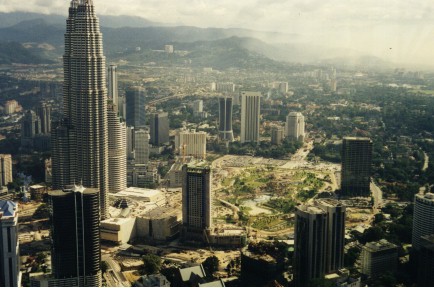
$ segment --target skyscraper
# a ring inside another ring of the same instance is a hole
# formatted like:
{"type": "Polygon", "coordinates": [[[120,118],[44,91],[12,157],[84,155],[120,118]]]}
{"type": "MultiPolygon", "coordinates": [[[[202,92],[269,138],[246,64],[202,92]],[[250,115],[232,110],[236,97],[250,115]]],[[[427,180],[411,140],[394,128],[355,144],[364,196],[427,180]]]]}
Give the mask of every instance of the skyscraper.
{"type": "Polygon", "coordinates": [[[219,98],[219,136],[220,140],[233,141],[234,139],[232,127],[232,113],[233,109],[232,100],[234,100],[230,97],[223,97],[219,98]]]}
{"type": "Polygon", "coordinates": [[[134,127],[128,126],[127,125],[126,132],[126,158],[127,160],[131,160],[134,159],[134,155],[135,139],[135,131],[134,127]]]}
{"type": "MultiPolygon", "coordinates": [[[[76,185],[67,188],[63,191],[57,190],[49,192],[49,200],[51,207],[51,213],[52,259],[52,272],[55,279],[64,281],[67,286],[88,286],[99,287],[102,283],[100,267],[101,257],[100,238],[99,194],[97,189],[86,188],[76,185]]],[[[64,286],[59,283],[55,286],[64,286]]]]}
{"type": "Polygon", "coordinates": [[[41,123],[40,119],[37,114],[33,111],[32,110],[28,110],[24,116],[22,121],[21,124],[21,144],[24,146],[33,146],[33,138],[37,135],[41,133],[41,123]]]}
{"type": "Polygon", "coordinates": [[[285,126],[286,133],[285,133],[288,138],[295,141],[299,141],[303,142],[305,137],[305,124],[304,117],[301,113],[297,112],[290,112],[286,118],[286,128],[285,126]]]}
{"type": "Polygon", "coordinates": [[[155,146],[159,146],[161,145],[169,142],[169,126],[168,113],[166,112],[159,112],[151,114],[150,121],[150,143],[155,146]]]}
{"type": "Polygon", "coordinates": [[[117,112],[117,107],[113,104],[108,104],[108,127],[110,132],[108,140],[109,156],[109,189],[110,193],[115,193],[119,192],[123,190],[127,187],[127,182],[126,178],[127,172],[127,166],[125,154],[126,148],[126,127],[125,122],[121,122],[117,112]]]}
{"type": "Polygon", "coordinates": [[[148,131],[147,131],[143,129],[135,129],[134,144],[135,163],[138,164],[144,164],[148,163],[149,159],[149,141],[150,137],[148,131]]]}
{"type": "Polygon", "coordinates": [[[260,104],[261,92],[250,92],[242,91],[241,94],[241,143],[250,142],[254,142],[258,143],[260,141],[259,137],[260,117],[260,104]]]}
{"type": "Polygon", "coordinates": [[[420,246],[417,269],[417,285],[421,287],[434,287],[434,234],[422,236],[420,240],[420,246]]]}
{"type": "Polygon", "coordinates": [[[422,236],[434,234],[434,193],[427,193],[425,194],[416,194],[414,200],[413,228],[412,237],[412,249],[415,251],[419,251],[422,236]]]}
{"type": "Polygon", "coordinates": [[[296,208],[295,228],[294,273],[294,278],[297,286],[310,286],[312,285],[311,281],[323,277],[326,270],[326,251],[327,229],[327,213],[318,207],[301,205],[296,208]]]}
{"type": "Polygon", "coordinates": [[[351,196],[370,196],[370,183],[372,159],[372,142],[370,138],[354,137],[344,137],[342,148],[342,160],[341,183],[341,194],[351,196]]]}
{"type": "Polygon", "coordinates": [[[12,166],[12,156],[9,154],[0,154],[0,187],[5,186],[9,183],[13,181],[12,166]]]}
{"type": "Polygon", "coordinates": [[[0,200],[0,287],[20,287],[20,282],[19,252],[18,229],[18,206],[13,201],[8,201],[0,200]]]}
{"type": "Polygon", "coordinates": [[[299,206],[296,211],[295,232],[295,278],[297,285],[305,286],[312,285],[311,281],[315,279],[320,278],[325,274],[335,272],[343,267],[345,238],[345,215],[346,207],[336,200],[332,199],[320,199],[316,201],[314,206],[299,206]]]}
{"type": "Polygon", "coordinates": [[[55,133],[52,137],[53,150],[53,182],[58,189],[71,184],[71,180],[76,183],[82,183],[87,187],[98,188],[100,195],[101,217],[105,218],[107,214],[108,170],[108,148],[107,93],[105,67],[105,58],[103,54],[102,37],[99,26],[99,21],[95,14],[92,0],[72,0],[70,5],[65,34],[64,75],[63,95],[64,99],[64,114],[66,126],[58,129],[73,129],[75,132],[55,133]],[[71,173],[75,173],[74,180],[69,177],[60,177],[54,170],[63,167],[63,173],[67,173],[67,169],[72,165],[76,166],[71,173]],[[68,135],[73,137],[68,145],[64,145],[64,139],[56,139],[58,135],[68,135]],[[61,155],[56,149],[62,146],[69,146],[68,155],[61,155]]]}
{"type": "Polygon", "coordinates": [[[332,199],[320,199],[316,201],[316,205],[320,208],[327,213],[327,225],[326,248],[326,261],[325,272],[330,273],[335,272],[342,268],[344,264],[344,257],[345,235],[345,227],[346,207],[340,202],[336,200],[332,199]]]}
{"type": "Polygon", "coordinates": [[[194,240],[203,241],[206,230],[211,228],[211,168],[203,162],[198,162],[200,163],[185,165],[183,167],[183,177],[182,200],[183,221],[182,238],[186,240],[194,240]]]}
{"type": "Polygon", "coordinates": [[[110,65],[108,69],[108,78],[109,76],[108,83],[109,84],[108,91],[108,97],[114,102],[112,103],[118,107],[119,107],[118,87],[117,70],[117,66],[115,65],[110,65]]]}
{"type": "Polygon", "coordinates": [[[146,124],[145,119],[145,111],[146,89],[139,87],[130,87],[126,92],[126,121],[128,126],[133,126],[137,129],[138,128],[144,128],[145,124],[146,124]]]}
{"type": "Polygon", "coordinates": [[[38,108],[37,106],[36,112],[39,117],[41,125],[41,133],[44,134],[49,134],[51,131],[51,105],[48,103],[43,101],[41,102],[40,102],[38,108]]]}
{"type": "Polygon", "coordinates": [[[271,132],[271,144],[275,145],[279,145],[283,143],[282,142],[284,137],[284,131],[283,127],[273,126],[271,132]]]}
{"type": "Polygon", "coordinates": [[[53,128],[51,134],[51,143],[52,159],[51,163],[52,169],[52,184],[54,189],[61,189],[66,185],[70,185],[67,183],[73,183],[77,181],[76,174],[77,167],[76,162],[76,144],[75,146],[76,137],[75,130],[73,126],[69,124],[69,120],[66,118],[58,122],[53,123],[53,128]]]}

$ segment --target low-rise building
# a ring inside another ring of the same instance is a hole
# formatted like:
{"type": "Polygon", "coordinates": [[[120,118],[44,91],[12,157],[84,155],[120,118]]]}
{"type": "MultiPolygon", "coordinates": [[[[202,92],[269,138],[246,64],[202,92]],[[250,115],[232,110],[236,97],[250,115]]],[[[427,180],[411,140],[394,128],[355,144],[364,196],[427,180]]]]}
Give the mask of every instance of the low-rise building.
{"type": "Polygon", "coordinates": [[[376,242],[370,242],[362,247],[362,273],[371,277],[375,277],[379,276],[383,273],[389,271],[393,272],[396,271],[398,262],[398,247],[384,239],[376,242]]]}

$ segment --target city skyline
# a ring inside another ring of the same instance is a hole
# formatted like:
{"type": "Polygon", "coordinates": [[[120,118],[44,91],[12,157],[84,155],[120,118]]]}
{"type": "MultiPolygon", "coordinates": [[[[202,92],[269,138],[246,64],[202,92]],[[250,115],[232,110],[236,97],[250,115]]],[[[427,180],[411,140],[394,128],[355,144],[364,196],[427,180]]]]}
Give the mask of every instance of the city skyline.
{"type": "MultiPolygon", "coordinates": [[[[144,286],[152,282],[167,286],[217,286],[237,287],[262,286],[409,287],[422,283],[433,286],[434,225],[434,73],[390,66],[381,61],[364,58],[359,66],[346,63],[275,59],[264,51],[276,49],[298,59],[305,52],[284,43],[269,45],[273,40],[284,40],[296,27],[289,27],[285,32],[263,33],[275,39],[265,43],[253,39],[255,33],[216,29],[203,30],[191,27],[109,28],[101,25],[103,14],[115,2],[104,3],[100,0],[72,0],[66,16],[59,25],[55,17],[43,20],[32,19],[2,30],[1,25],[10,20],[0,19],[0,34],[5,36],[5,47],[15,51],[3,53],[0,43],[0,180],[0,215],[0,219],[20,224],[0,229],[0,254],[10,256],[0,267],[0,276],[18,268],[24,277],[9,276],[23,282],[22,286],[144,286]],[[43,53],[47,63],[36,58],[43,53]]],[[[285,30],[286,23],[302,20],[279,21],[279,16],[299,10],[318,16],[331,15],[340,9],[345,12],[310,36],[328,33],[328,27],[356,13],[347,3],[289,0],[259,3],[240,0],[219,24],[225,26],[233,13],[240,12],[238,21],[247,21],[254,11],[258,21],[248,29],[265,28],[263,12],[289,8],[274,16],[276,25],[285,30]]],[[[214,4],[200,0],[181,10],[225,8],[228,2],[214,4]]],[[[360,7],[360,14],[371,11],[368,23],[384,11],[377,2],[373,7],[360,7]]],[[[144,22],[140,19],[121,16],[110,20],[119,25],[144,22]]],[[[132,9],[136,0],[127,0],[116,13],[132,9]]],[[[306,41],[294,32],[293,41],[306,41]]],[[[163,2],[152,2],[161,9],[167,4],[163,2]]],[[[345,29],[340,29],[342,39],[347,37],[345,29]]],[[[415,4],[398,4],[401,9],[415,4]]],[[[47,6],[66,4],[54,1],[47,6]]],[[[149,5],[145,2],[134,13],[149,5]]],[[[315,27],[308,25],[304,33],[315,27]]]]}

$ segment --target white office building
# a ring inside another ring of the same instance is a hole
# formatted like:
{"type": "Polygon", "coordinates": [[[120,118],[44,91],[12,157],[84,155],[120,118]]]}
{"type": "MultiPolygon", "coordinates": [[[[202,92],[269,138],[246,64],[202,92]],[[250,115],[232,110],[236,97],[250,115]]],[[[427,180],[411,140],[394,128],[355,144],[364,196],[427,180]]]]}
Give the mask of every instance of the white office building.
{"type": "Polygon", "coordinates": [[[412,248],[417,251],[420,249],[421,236],[425,236],[427,235],[434,234],[434,193],[427,193],[425,194],[416,194],[414,200],[413,230],[412,235],[412,248]]]}
{"type": "Polygon", "coordinates": [[[292,140],[299,141],[303,142],[305,137],[305,122],[304,117],[301,113],[297,112],[290,112],[286,118],[285,132],[286,136],[287,137],[292,140]]]}
{"type": "Polygon", "coordinates": [[[16,203],[9,201],[0,200],[0,287],[20,287],[21,277],[19,267],[19,252],[18,229],[18,207],[16,203]]]}
{"type": "Polygon", "coordinates": [[[250,92],[242,91],[241,94],[241,143],[250,142],[259,142],[260,112],[260,104],[261,92],[250,92]]]}

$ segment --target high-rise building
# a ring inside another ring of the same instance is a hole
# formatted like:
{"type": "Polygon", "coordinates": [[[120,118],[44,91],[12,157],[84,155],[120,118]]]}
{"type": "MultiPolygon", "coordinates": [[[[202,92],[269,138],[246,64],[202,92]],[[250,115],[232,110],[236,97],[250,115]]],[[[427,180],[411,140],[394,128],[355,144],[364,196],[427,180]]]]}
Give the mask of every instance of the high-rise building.
{"type": "Polygon", "coordinates": [[[314,206],[307,206],[301,205],[296,208],[295,228],[294,273],[294,278],[297,286],[312,286],[312,281],[316,279],[321,279],[324,275],[326,270],[327,228],[327,213],[318,207],[314,206]]]}
{"type": "Polygon", "coordinates": [[[186,240],[194,240],[203,241],[206,234],[206,230],[211,228],[211,180],[211,168],[204,162],[200,162],[195,164],[187,164],[183,166],[182,211],[183,213],[183,221],[182,238],[186,240]]]}
{"type": "Polygon", "coordinates": [[[230,82],[228,83],[224,83],[216,82],[218,83],[213,83],[215,84],[215,88],[214,90],[218,92],[235,92],[235,84],[230,82]]]}
{"type": "Polygon", "coordinates": [[[295,279],[297,284],[302,286],[311,285],[313,280],[322,278],[325,274],[336,272],[343,267],[345,230],[345,214],[346,208],[339,201],[332,199],[318,199],[313,206],[300,205],[296,210],[295,233],[295,267],[295,279]]]}
{"type": "Polygon", "coordinates": [[[301,113],[297,112],[291,112],[287,115],[286,120],[286,126],[285,124],[286,135],[290,140],[299,141],[303,142],[305,137],[305,121],[304,117],[301,113]]]}
{"type": "Polygon", "coordinates": [[[51,131],[51,104],[43,101],[42,100],[36,110],[36,112],[40,120],[41,126],[41,133],[44,134],[49,134],[51,131]]]}
{"type": "Polygon", "coordinates": [[[22,106],[15,100],[9,100],[7,101],[6,101],[4,106],[5,112],[8,115],[18,112],[22,111],[22,106]]]}
{"type": "Polygon", "coordinates": [[[199,99],[200,100],[195,100],[192,104],[193,112],[196,116],[197,115],[202,112],[203,112],[203,100],[199,99]]]}
{"type": "Polygon", "coordinates": [[[150,137],[148,131],[147,131],[143,129],[135,129],[134,143],[134,155],[135,163],[138,164],[144,164],[148,163],[149,159],[149,141],[150,137]]]}
{"type": "Polygon", "coordinates": [[[288,82],[273,82],[271,86],[272,86],[272,88],[276,89],[280,92],[284,94],[288,92],[288,82]]]}
{"type": "Polygon", "coordinates": [[[279,145],[283,143],[282,142],[284,138],[284,131],[283,127],[273,126],[271,132],[271,144],[275,145],[279,145]]]}
{"type": "Polygon", "coordinates": [[[75,135],[71,142],[63,147],[70,146],[69,156],[61,155],[53,148],[53,182],[59,188],[75,183],[82,183],[87,187],[98,188],[100,195],[101,217],[105,218],[107,214],[107,194],[109,186],[108,171],[108,137],[106,73],[105,58],[103,54],[102,36],[99,26],[99,21],[95,14],[95,9],[91,0],[72,0],[67,21],[65,37],[65,51],[63,59],[64,66],[63,101],[64,107],[63,111],[67,126],[58,129],[73,129],[75,133],[53,133],[52,142],[55,146],[60,147],[63,140],[55,139],[59,135],[75,135]],[[76,166],[71,172],[75,174],[74,180],[69,177],[54,179],[59,176],[54,170],[63,167],[64,174],[72,165],[76,166]]]}
{"type": "Polygon", "coordinates": [[[155,146],[160,146],[164,144],[169,142],[169,124],[168,113],[166,112],[159,112],[151,114],[150,121],[150,143],[155,146]]]}
{"type": "Polygon", "coordinates": [[[41,133],[41,123],[40,119],[37,114],[33,111],[32,110],[28,110],[24,116],[22,121],[21,124],[21,144],[24,146],[28,146],[32,147],[33,145],[33,140],[35,136],[41,133]]]}
{"type": "Polygon", "coordinates": [[[364,274],[374,278],[379,276],[388,271],[395,272],[397,268],[398,260],[398,247],[384,239],[376,242],[370,242],[365,244],[362,248],[361,258],[362,266],[361,272],[364,274]]]}
{"type": "Polygon", "coordinates": [[[145,164],[137,164],[132,161],[128,161],[127,168],[127,187],[138,187],[147,188],[152,187],[157,184],[158,184],[160,179],[157,166],[151,163],[145,164]]]}
{"type": "Polygon", "coordinates": [[[0,287],[20,287],[21,278],[19,258],[18,224],[18,206],[13,201],[8,201],[0,200],[0,287]]]}
{"type": "Polygon", "coordinates": [[[174,53],[174,46],[172,45],[165,45],[164,48],[165,52],[169,54],[174,53]]]}
{"type": "Polygon", "coordinates": [[[258,143],[260,141],[259,137],[260,119],[260,104],[261,92],[250,92],[242,91],[241,94],[241,143],[250,142],[254,142],[258,143]]]}
{"type": "Polygon", "coordinates": [[[134,159],[134,155],[135,135],[135,131],[134,127],[128,126],[126,128],[126,158],[127,160],[131,160],[134,159]]]}
{"type": "Polygon", "coordinates": [[[316,201],[316,205],[327,213],[327,225],[326,248],[326,261],[325,272],[330,273],[335,272],[342,268],[344,264],[345,230],[346,207],[340,202],[336,200],[332,199],[320,199],[316,201]]]}
{"type": "Polygon", "coordinates": [[[194,130],[190,131],[180,131],[175,137],[175,148],[179,155],[186,156],[192,156],[198,159],[206,159],[206,141],[207,133],[202,131],[197,132],[194,130]]]}
{"type": "MultiPolygon", "coordinates": [[[[76,185],[69,187],[63,191],[57,190],[49,192],[49,200],[51,207],[51,216],[52,256],[52,273],[54,278],[58,280],[63,280],[69,286],[86,286],[97,287],[101,286],[102,282],[100,266],[101,260],[100,237],[100,209],[99,201],[100,199],[98,190],[76,185]]],[[[63,286],[59,282],[57,286],[63,286]]]]}
{"type": "Polygon", "coordinates": [[[420,251],[418,259],[417,272],[417,285],[420,287],[434,287],[434,234],[422,236],[420,240],[419,251],[420,251]]]}
{"type": "Polygon", "coordinates": [[[372,159],[372,142],[370,138],[354,137],[344,137],[342,148],[342,160],[341,183],[341,194],[351,196],[370,196],[370,183],[372,159]]]}
{"type": "Polygon", "coordinates": [[[115,65],[111,65],[108,69],[108,86],[109,84],[108,91],[108,98],[112,100],[114,105],[118,106],[119,107],[118,86],[117,71],[117,66],[115,65]]]}
{"type": "Polygon", "coordinates": [[[144,128],[145,124],[146,124],[145,119],[145,111],[146,89],[139,87],[130,87],[126,92],[126,122],[128,126],[133,126],[137,129],[138,128],[144,128]]]}
{"type": "Polygon", "coordinates": [[[126,126],[125,122],[121,122],[117,112],[117,107],[113,104],[108,104],[108,127],[110,132],[108,137],[109,159],[109,189],[110,193],[115,193],[119,192],[123,190],[127,187],[126,179],[127,171],[127,166],[125,154],[126,148],[126,126]]]}
{"type": "Polygon", "coordinates": [[[76,144],[75,146],[76,136],[75,129],[68,122],[66,118],[61,121],[53,123],[53,128],[51,134],[51,143],[52,159],[51,164],[52,170],[52,184],[54,189],[61,189],[66,185],[70,185],[67,183],[78,183],[76,176],[76,172],[77,166],[76,161],[76,144]]]}
{"type": "Polygon", "coordinates": [[[232,115],[233,109],[232,100],[234,100],[230,97],[223,97],[219,98],[219,136],[220,140],[233,141],[234,139],[232,125],[232,115]]]}
{"type": "Polygon", "coordinates": [[[119,106],[118,107],[118,112],[120,117],[124,122],[126,119],[126,99],[125,95],[123,95],[118,97],[119,106]]]}
{"type": "Polygon", "coordinates": [[[0,187],[5,186],[9,183],[13,182],[12,165],[12,156],[9,154],[0,154],[0,187]]]}
{"type": "Polygon", "coordinates": [[[414,200],[413,228],[412,237],[412,249],[415,251],[419,251],[422,236],[434,234],[434,193],[427,193],[425,194],[416,194],[414,200]]]}

